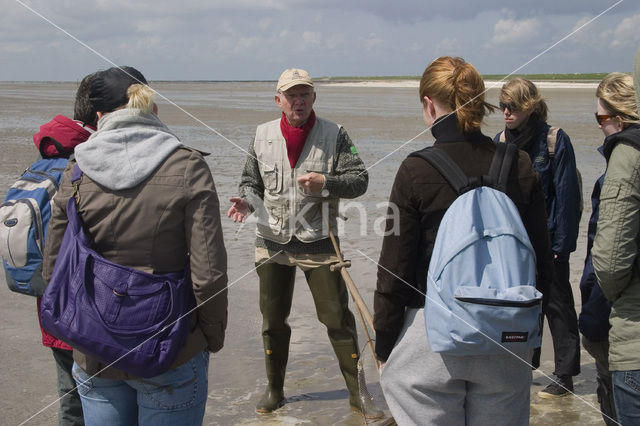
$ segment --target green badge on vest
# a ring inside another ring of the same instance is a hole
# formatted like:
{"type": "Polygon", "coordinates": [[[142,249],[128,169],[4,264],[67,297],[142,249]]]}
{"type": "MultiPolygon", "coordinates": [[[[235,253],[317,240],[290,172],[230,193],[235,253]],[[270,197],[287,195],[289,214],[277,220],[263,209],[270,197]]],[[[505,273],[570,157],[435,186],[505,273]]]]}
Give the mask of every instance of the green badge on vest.
{"type": "Polygon", "coordinates": [[[358,153],[357,150],[355,146],[351,146],[351,148],[350,148],[352,153],[355,155],[359,154],[358,153]]]}

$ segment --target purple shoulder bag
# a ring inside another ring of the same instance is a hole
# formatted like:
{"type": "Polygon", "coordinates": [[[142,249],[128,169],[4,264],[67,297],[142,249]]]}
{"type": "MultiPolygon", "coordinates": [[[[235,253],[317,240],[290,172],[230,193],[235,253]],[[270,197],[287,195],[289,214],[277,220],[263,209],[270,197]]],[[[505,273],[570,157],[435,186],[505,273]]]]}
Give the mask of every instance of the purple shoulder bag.
{"type": "MultiPolygon", "coordinates": [[[[189,330],[191,316],[195,303],[188,266],[183,272],[160,275],[150,274],[111,262],[90,248],[77,211],[75,197],[71,196],[67,204],[68,223],[50,281],[45,290],[41,305],[41,319],[44,329],[81,352],[106,364],[138,377],[149,378],[168,371],[182,347],[189,330]]],[[[72,178],[75,187],[79,182],[82,172],[76,164],[72,178]]]]}

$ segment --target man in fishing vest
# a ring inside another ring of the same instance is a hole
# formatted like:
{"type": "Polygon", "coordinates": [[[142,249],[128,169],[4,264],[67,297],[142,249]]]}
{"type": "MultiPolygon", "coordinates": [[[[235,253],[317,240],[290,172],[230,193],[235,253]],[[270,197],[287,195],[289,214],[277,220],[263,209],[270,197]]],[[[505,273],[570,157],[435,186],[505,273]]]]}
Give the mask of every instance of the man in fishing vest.
{"type": "Polygon", "coordinates": [[[285,404],[283,389],[291,331],[287,321],[291,309],[296,267],[303,270],[314,300],[318,317],[326,327],[348,389],[352,408],[369,418],[382,416],[369,399],[360,397],[368,391],[359,388],[357,365],[360,356],[354,316],[348,307],[348,293],[339,271],[330,271],[330,265],[338,261],[329,237],[327,225],[337,234],[336,220],[340,198],[354,198],[364,194],[368,185],[368,174],[346,130],[339,125],[316,116],[313,107],[316,97],[313,81],[303,69],[286,69],[278,80],[275,102],[282,111],[281,117],[258,126],[253,144],[249,148],[248,155],[239,186],[240,196],[229,198],[233,204],[227,214],[236,222],[242,222],[253,212],[257,218],[255,258],[260,285],[260,307],[263,317],[262,331],[268,383],[266,391],[256,406],[257,413],[270,413],[285,404]]]}

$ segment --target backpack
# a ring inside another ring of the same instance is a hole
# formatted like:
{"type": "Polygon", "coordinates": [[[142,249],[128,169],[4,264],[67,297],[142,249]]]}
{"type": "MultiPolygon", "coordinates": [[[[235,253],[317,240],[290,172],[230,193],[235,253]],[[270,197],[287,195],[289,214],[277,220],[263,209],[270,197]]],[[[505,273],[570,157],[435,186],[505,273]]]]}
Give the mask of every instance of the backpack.
{"type": "Polygon", "coordinates": [[[459,195],[446,211],[438,229],[431,259],[428,268],[425,319],[429,345],[433,351],[457,355],[479,355],[502,354],[504,350],[521,352],[541,346],[542,320],[542,294],[535,289],[536,257],[517,208],[505,192],[513,158],[518,150],[515,145],[498,143],[488,175],[468,178],[445,152],[433,147],[411,154],[426,159],[446,180],[459,195]]]}
{"type": "MultiPolygon", "coordinates": [[[[557,135],[560,128],[555,126],[550,126],[547,135],[547,151],[549,156],[549,160],[553,165],[553,160],[555,153],[555,148],[557,140],[557,135]]],[[[577,178],[578,182],[579,190],[579,217],[578,222],[580,222],[584,208],[583,186],[582,177],[580,170],[576,167],[577,178]]],[[[506,138],[505,131],[501,131],[499,135],[499,142],[505,142],[506,138]]]]}
{"type": "Polygon", "coordinates": [[[48,224],[51,214],[51,200],[58,189],[62,174],[68,161],[66,158],[46,158],[38,161],[30,166],[9,189],[3,203],[0,206],[0,255],[3,260],[3,264],[9,289],[16,292],[38,297],[42,296],[45,286],[42,276],[42,255],[48,224]]]}

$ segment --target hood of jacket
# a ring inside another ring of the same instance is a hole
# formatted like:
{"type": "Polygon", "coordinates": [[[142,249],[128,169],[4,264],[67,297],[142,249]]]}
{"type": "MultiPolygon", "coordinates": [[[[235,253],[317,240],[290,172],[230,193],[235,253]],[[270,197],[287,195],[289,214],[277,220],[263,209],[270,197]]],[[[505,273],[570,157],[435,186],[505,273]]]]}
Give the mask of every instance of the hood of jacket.
{"type": "Polygon", "coordinates": [[[171,132],[154,113],[144,113],[137,109],[122,109],[107,114],[98,121],[98,131],[91,136],[88,141],[77,147],[75,151],[75,158],[82,171],[93,180],[101,185],[113,190],[121,190],[135,187],[150,176],[166,159],[169,155],[182,146],[176,135],[171,132]]]}
{"type": "Polygon", "coordinates": [[[49,122],[40,126],[40,131],[33,135],[33,141],[43,158],[60,157],[67,157],[74,152],[74,148],[79,144],[87,140],[95,130],[92,126],[86,125],[80,121],[74,120],[62,115],[57,115],[49,122]]]}

